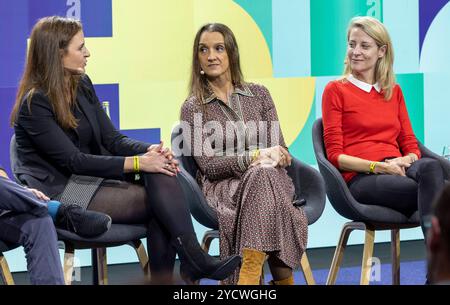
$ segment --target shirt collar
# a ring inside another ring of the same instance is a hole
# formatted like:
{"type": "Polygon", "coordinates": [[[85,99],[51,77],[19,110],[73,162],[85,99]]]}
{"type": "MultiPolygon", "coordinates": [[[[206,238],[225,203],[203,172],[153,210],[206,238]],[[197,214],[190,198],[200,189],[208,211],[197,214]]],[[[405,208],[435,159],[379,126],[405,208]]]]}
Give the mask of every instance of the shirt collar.
{"type": "MultiPolygon", "coordinates": [[[[245,96],[252,97],[254,96],[250,89],[246,84],[241,84],[243,85],[239,85],[235,86],[234,90],[232,94],[237,94],[245,96]]],[[[203,104],[207,104],[215,100],[217,97],[208,85],[208,90],[206,95],[209,96],[204,100],[203,104]]]]}
{"type": "Polygon", "coordinates": [[[367,83],[357,79],[351,73],[347,78],[348,81],[356,86],[362,90],[369,93],[372,89],[373,88],[379,93],[381,92],[381,88],[378,82],[373,85],[367,83]]]}

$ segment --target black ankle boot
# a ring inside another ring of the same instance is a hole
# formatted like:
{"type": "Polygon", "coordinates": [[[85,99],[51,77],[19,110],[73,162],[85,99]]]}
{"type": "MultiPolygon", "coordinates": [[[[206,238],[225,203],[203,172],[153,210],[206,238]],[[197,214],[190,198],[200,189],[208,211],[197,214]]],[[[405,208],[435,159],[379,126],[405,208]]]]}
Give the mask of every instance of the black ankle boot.
{"type": "Polygon", "coordinates": [[[216,258],[207,254],[200,246],[195,235],[189,236],[181,236],[176,238],[174,244],[181,261],[180,270],[180,274],[183,280],[188,284],[192,284],[202,278],[207,278],[217,280],[222,280],[226,278],[240,265],[241,261],[240,256],[236,255],[231,256],[223,260],[216,258]]]}

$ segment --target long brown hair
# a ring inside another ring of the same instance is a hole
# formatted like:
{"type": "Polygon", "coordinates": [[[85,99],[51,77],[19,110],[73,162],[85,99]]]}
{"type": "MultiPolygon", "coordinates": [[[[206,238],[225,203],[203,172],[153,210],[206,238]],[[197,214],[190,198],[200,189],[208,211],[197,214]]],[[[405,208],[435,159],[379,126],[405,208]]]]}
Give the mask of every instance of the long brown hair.
{"type": "Polygon", "coordinates": [[[13,125],[16,121],[25,96],[27,96],[27,102],[30,110],[31,98],[36,90],[40,90],[47,96],[55,114],[57,121],[63,129],[77,128],[77,122],[71,110],[71,106],[75,103],[75,95],[80,76],[74,75],[64,69],[62,62],[62,55],[67,52],[67,48],[71,40],[78,32],[82,30],[82,26],[80,22],[72,19],[55,16],[41,18],[33,28],[30,38],[30,43],[23,75],[20,82],[14,106],[11,115],[11,124],[13,125]],[[68,84],[65,79],[66,75],[70,75],[68,84]]]}
{"type": "MultiPolygon", "coordinates": [[[[380,59],[377,62],[375,70],[375,81],[378,82],[384,93],[385,100],[389,100],[392,96],[393,90],[395,83],[395,75],[393,70],[394,54],[392,42],[386,27],[379,21],[372,17],[365,16],[361,17],[356,17],[352,19],[348,28],[347,36],[347,40],[349,39],[351,30],[354,28],[360,28],[369,36],[374,39],[378,47],[386,46],[386,51],[384,56],[380,59]]],[[[352,73],[350,65],[346,54],[345,60],[344,77],[346,77],[352,73]]]]}
{"type": "Polygon", "coordinates": [[[208,84],[206,76],[200,73],[201,69],[199,58],[199,46],[201,35],[205,32],[217,32],[223,34],[225,47],[229,60],[231,79],[233,85],[242,85],[244,81],[240,65],[240,60],[238,46],[234,35],[230,28],[223,24],[219,23],[209,23],[202,26],[198,31],[195,37],[194,42],[193,49],[192,66],[190,82],[190,95],[194,95],[201,104],[203,103],[205,95],[208,91],[208,84]]]}

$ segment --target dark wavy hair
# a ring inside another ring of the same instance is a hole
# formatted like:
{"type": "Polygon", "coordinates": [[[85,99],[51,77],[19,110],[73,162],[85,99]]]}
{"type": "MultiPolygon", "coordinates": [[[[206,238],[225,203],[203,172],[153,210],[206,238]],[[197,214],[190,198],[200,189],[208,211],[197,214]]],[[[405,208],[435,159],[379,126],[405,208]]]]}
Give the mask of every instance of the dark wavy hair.
{"type": "Polygon", "coordinates": [[[73,128],[77,127],[77,122],[71,110],[80,77],[79,75],[73,75],[64,69],[61,56],[67,52],[67,48],[71,40],[82,28],[81,23],[77,20],[55,16],[41,18],[35,25],[32,30],[30,38],[30,43],[24,72],[20,82],[14,106],[11,115],[11,124],[13,125],[17,119],[18,113],[23,102],[24,97],[27,96],[28,107],[30,107],[31,99],[36,90],[40,90],[48,97],[56,117],[57,122],[65,129],[73,128]],[[69,75],[69,83],[65,79],[65,75],[69,75]]]}

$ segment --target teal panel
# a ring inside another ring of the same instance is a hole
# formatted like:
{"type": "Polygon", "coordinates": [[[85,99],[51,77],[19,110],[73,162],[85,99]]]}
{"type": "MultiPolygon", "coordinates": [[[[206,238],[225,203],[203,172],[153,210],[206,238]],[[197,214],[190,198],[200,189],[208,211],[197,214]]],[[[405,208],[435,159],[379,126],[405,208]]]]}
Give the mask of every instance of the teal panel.
{"type": "Polygon", "coordinates": [[[271,56],[273,56],[272,35],[272,0],[234,0],[234,2],[241,6],[255,21],[258,26],[263,34],[268,45],[270,50],[271,56]]]}
{"type": "Polygon", "coordinates": [[[412,126],[415,134],[418,139],[423,143],[424,141],[424,89],[423,91],[424,83],[423,74],[419,73],[420,74],[402,74],[396,75],[398,83],[402,89],[412,126]]]}
{"type": "Polygon", "coordinates": [[[348,24],[353,17],[366,15],[375,17],[383,21],[382,4],[383,0],[315,0],[311,2],[310,20],[311,18],[311,66],[312,76],[340,75],[343,70],[343,63],[346,49],[347,31],[348,24]]]}
{"type": "Polygon", "coordinates": [[[290,145],[289,150],[292,155],[298,159],[308,164],[317,164],[316,159],[314,153],[312,141],[312,127],[316,117],[315,110],[316,108],[314,100],[311,110],[303,128],[294,142],[290,145]]]}
{"type": "Polygon", "coordinates": [[[395,57],[394,66],[395,73],[419,73],[419,17],[419,0],[383,0],[383,22],[390,34],[393,44],[395,57]],[[399,22],[399,12],[401,12],[401,22],[399,22]]]}
{"type": "Polygon", "coordinates": [[[425,128],[425,143],[427,147],[436,153],[442,154],[444,146],[450,146],[450,105],[449,101],[450,91],[450,73],[424,73],[424,94],[426,103],[425,104],[424,114],[425,128]]]}

